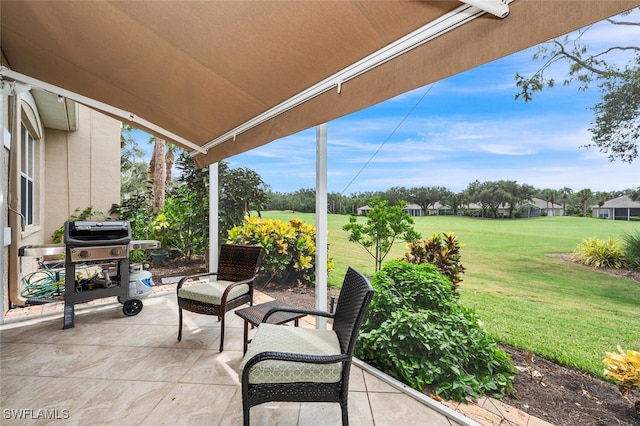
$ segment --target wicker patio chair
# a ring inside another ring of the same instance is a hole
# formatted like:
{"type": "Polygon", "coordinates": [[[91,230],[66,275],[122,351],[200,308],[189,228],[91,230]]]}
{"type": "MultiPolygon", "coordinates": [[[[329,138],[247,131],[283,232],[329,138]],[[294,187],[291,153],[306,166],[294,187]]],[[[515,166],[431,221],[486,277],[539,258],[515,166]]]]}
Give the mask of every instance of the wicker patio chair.
{"type": "Polygon", "coordinates": [[[182,339],[183,310],[201,314],[217,316],[221,324],[220,347],[218,351],[223,352],[225,325],[225,313],[246,303],[253,305],[253,295],[254,283],[260,263],[263,250],[260,246],[222,244],[220,253],[217,272],[211,272],[189,275],[180,280],[177,287],[177,295],[179,310],[179,323],[178,342],[182,339]],[[207,282],[183,286],[187,281],[212,276],[216,278],[207,282]]]}
{"type": "Polygon", "coordinates": [[[337,402],[341,405],[343,425],[348,425],[348,388],[350,368],[355,344],[359,330],[373,295],[373,290],[368,280],[356,270],[348,268],[334,314],[322,311],[293,308],[273,308],[258,327],[240,367],[242,389],[244,426],[249,426],[250,408],[266,402],[277,401],[306,402],[337,402]],[[333,319],[332,330],[311,329],[269,324],[265,323],[268,316],[277,311],[299,312],[333,319]]]}

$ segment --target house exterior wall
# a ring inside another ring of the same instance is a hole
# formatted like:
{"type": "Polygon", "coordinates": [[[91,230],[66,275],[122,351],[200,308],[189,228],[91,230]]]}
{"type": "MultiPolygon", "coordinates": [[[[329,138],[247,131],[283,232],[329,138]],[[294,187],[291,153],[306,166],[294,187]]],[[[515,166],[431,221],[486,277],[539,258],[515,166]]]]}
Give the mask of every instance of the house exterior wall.
{"type": "Polygon", "coordinates": [[[44,231],[45,242],[52,243],[52,234],[72,216],[92,205],[93,210],[107,214],[113,205],[120,202],[120,122],[81,105],[79,106],[78,131],[70,132],[50,129],[46,129],[47,141],[45,147],[47,162],[45,169],[45,191],[47,195],[44,203],[48,218],[44,231]]]}
{"type": "Polygon", "coordinates": [[[613,214],[612,209],[608,208],[593,208],[592,211],[592,217],[597,218],[611,219],[613,218],[613,214]]]}
{"type": "Polygon", "coordinates": [[[77,210],[90,206],[107,214],[113,204],[120,201],[120,122],[83,106],[79,107],[78,130],[70,132],[41,127],[40,112],[32,96],[27,92],[17,96],[3,96],[2,124],[10,135],[11,143],[10,148],[3,148],[3,180],[7,203],[4,216],[6,225],[12,229],[9,244],[3,247],[3,316],[12,305],[23,306],[25,301],[20,295],[22,285],[21,280],[24,275],[38,268],[37,257],[18,257],[18,251],[21,246],[49,244],[53,243],[52,234],[77,210]],[[35,160],[33,224],[22,229],[20,216],[10,211],[20,211],[22,206],[20,177],[23,125],[28,129],[35,142],[35,160]]]}

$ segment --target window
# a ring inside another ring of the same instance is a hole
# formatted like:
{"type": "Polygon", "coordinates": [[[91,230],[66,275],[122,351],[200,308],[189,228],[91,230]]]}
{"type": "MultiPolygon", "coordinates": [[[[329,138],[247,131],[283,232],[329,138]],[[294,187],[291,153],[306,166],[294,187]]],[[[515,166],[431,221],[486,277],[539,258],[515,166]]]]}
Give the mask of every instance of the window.
{"type": "Polygon", "coordinates": [[[21,167],[20,171],[21,185],[21,212],[24,217],[26,227],[34,224],[34,207],[35,199],[34,188],[35,166],[35,140],[24,125],[22,127],[21,150],[21,167]]]}
{"type": "Polygon", "coordinates": [[[599,212],[599,218],[603,218],[608,219],[609,217],[609,209],[600,209],[599,212]]]}

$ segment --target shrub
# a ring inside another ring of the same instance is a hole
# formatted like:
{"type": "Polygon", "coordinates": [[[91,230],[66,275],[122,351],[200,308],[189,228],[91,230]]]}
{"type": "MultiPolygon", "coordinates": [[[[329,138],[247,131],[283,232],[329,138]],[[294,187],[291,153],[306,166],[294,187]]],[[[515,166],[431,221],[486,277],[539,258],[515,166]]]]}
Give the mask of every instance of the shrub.
{"type": "Polygon", "coordinates": [[[640,231],[637,231],[633,234],[625,234],[624,239],[624,247],[625,259],[628,266],[632,268],[640,268],[640,231]]]}
{"type": "Polygon", "coordinates": [[[123,200],[120,206],[117,206],[117,212],[121,220],[128,220],[130,223],[132,235],[132,239],[137,240],[144,240],[149,238],[149,229],[151,221],[154,219],[154,215],[150,206],[144,194],[130,196],[127,200],[123,200]]]}
{"type": "Polygon", "coordinates": [[[432,264],[412,264],[405,261],[391,260],[374,277],[372,282],[375,292],[356,347],[356,356],[419,391],[427,390],[448,399],[464,401],[467,396],[476,398],[485,393],[498,397],[505,395],[511,389],[515,370],[509,361],[509,356],[499,348],[482,327],[478,318],[472,310],[460,305],[452,290],[452,283],[432,264]]]}
{"type": "Polygon", "coordinates": [[[622,246],[619,241],[610,237],[606,240],[594,238],[589,238],[584,240],[577,246],[572,255],[573,260],[586,265],[598,268],[621,268],[625,266],[625,254],[622,246]]]}
{"type": "Polygon", "coordinates": [[[635,388],[640,389],[640,352],[631,350],[623,351],[619,345],[617,346],[618,353],[605,352],[606,358],[602,361],[606,366],[603,375],[611,377],[619,383],[619,388],[622,395],[627,395],[635,388]]]}
{"type": "MultiPolygon", "coordinates": [[[[265,220],[251,216],[244,219],[242,226],[233,227],[228,233],[228,240],[233,243],[244,244],[255,244],[260,245],[265,249],[264,268],[268,282],[275,279],[284,284],[295,282],[300,286],[313,286],[315,282],[315,260],[316,252],[315,239],[316,233],[315,226],[307,224],[296,218],[287,222],[269,219],[265,220]]],[[[330,259],[328,265],[329,270],[333,269],[330,259]]]]}
{"type": "Polygon", "coordinates": [[[434,234],[432,237],[421,242],[412,242],[407,245],[408,251],[404,256],[403,260],[416,264],[425,263],[429,263],[435,265],[446,277],[450,279],[453,285],[453,293],[457,294],[458,283],[462,281],[461,276],[464,273],[465,269],[460,262],[461,256],[460,250],[462,247],[453,233],[444,233],[440,234],[434,234]]]}

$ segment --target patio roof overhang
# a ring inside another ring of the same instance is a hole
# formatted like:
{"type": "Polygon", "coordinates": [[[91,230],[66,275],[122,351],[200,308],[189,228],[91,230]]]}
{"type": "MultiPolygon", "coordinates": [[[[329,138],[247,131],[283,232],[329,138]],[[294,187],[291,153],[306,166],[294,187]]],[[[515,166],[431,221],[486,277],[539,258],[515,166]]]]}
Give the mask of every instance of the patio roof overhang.
{"type": "Polygon", "coordinates": [[[198,166],[204,166],[364,108],[422,86],[523,49],[640,5],[639,1],[518,0],[506,6],[500,0],[434,1],[178,2],[99,1],[95,2],[1,1],[1,43],[5,78],[26,82],[62,94],[193,150],[198,166]],[[400,47],[396,55],[350,74],[354,65],[373,54],[377,55],[408,35],[437,25],[441,28],[405,49],[400,47]],[[454,24],[464,14],[474,17],[454,24]]]}

